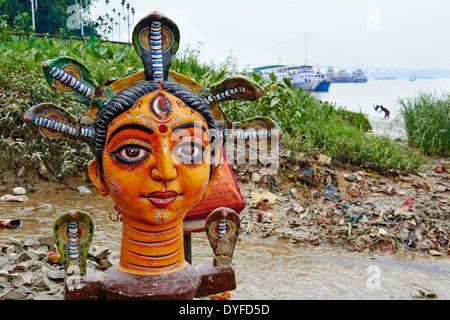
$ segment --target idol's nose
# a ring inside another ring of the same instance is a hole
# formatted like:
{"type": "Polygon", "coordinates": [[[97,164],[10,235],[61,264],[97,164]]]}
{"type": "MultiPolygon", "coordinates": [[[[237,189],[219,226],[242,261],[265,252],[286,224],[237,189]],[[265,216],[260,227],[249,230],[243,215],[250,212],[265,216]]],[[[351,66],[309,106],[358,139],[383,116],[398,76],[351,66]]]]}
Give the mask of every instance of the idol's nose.
{"type": "Polygon", "coordinates": [[[171,152],[170,148],[163,146],[168,145],[168,141],[163,141],[163,145],[159,149],[156,156],[157,158],[156,165],[151,171],[151,178],[156,181],[161,181],[166,182],[164,181],[174,180],[177,176],[177,171],[173,163],[172,158],[171,152]]]}

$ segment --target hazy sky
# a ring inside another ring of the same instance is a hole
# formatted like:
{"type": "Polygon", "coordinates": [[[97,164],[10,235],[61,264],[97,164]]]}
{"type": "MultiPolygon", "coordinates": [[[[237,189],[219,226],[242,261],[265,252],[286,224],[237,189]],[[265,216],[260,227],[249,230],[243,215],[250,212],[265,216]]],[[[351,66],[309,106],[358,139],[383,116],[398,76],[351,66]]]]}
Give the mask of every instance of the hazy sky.
{"type": "MultiPolygon", "coordinates": [[[[450,2],[442,0],[397,0],[393,1],[383,0],[223,0],[127,0],[136,11],[135,24],[142,18],[153,11],[158,11],[166,15],[178,25],[181,34],[180,51],[189,44],[195,47],[202,41],[201,58],[204,62],[222,63],[230,53],[236,59],[238,64],[253,66],[275,64],[302,64],[306,61],[315,66],[319,65],[324,72],[328,65],[349,67],[414,68],[450,69],[450,2]]],[[[112,9],[122,11],[121,0],[112,0],[106,8],[104,0],[99,0],[92,14],[92,18],[107,12],[112,16],[112,9]]],[[[122,32],[121,41],[128,40],[127,32],[122,32]]],[[[113,39],[118,40],[117,32],[113,39]]],[[[132,33],[134,23],[130,28],[132,33]]]]}

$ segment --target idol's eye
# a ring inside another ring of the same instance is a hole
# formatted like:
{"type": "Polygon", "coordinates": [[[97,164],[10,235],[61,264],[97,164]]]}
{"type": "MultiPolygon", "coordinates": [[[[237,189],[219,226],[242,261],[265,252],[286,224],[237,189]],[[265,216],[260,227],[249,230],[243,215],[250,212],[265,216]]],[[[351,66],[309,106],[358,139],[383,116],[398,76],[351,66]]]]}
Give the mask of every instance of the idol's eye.
{"type": "Polygon", "coordinates": [[[175,147],[172,152],[173,152],[176,157],[178,158],[181,163],[187,164],[198,163],[199,161],[202,157],[202,146],[196,143],[192,142],[186,142],[188,143],[183,143],[175,147]]]}
{"type": "Polygon", "coordinates": [[[124,162],[135,162],[140,161],[147,157],[148,153],[150,152],[146,150],[141,147],[137,146],[127,146],[120,148],[118,151],[113,154],[117,160],[124,162]]]}

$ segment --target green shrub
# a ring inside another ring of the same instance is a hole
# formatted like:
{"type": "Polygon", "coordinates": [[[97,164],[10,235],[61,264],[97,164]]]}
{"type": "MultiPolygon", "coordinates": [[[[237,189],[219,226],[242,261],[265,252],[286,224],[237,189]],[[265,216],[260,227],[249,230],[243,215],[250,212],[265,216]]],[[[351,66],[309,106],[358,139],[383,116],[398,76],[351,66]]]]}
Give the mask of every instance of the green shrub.
{"type": "Polygon", "coordinates": [[[401,109],[400,115],[404,122],[405,127],[409,144],[417,148],[421,151],[430,155],[442,155],[446,156],[450,155],[450,94],[446,93],[439,97],[437,93],[425,93],[421,92],[416,97],[400,99],[401,109]]]}

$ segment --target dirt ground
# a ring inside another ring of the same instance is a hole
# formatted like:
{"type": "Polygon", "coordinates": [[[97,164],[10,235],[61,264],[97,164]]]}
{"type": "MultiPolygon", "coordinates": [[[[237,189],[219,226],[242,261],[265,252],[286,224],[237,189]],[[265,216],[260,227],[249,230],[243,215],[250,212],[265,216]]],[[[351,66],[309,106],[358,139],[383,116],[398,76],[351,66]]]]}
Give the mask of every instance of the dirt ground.
{"type": "Polygon", "coordinates": [[[427,171],[415,174],[393,171],[382,174],[371,169],[339,167],[333,164],[330,158],[322,155],[315,159],[302,158],[293,163],[286,154],[280,160],[280,169],[275,176],[260,176],[258,167],[248,165],[240,166],[234,165],[235,174],[248,205],[242,213],[241,231],[256,237],[275,237],[306,245],[335,246],[350,250],[373,252],[379,250],[386,252],[416,251],[438,256],[450,254],[449,247],[450,217],[450,165],[448,160],[436,160],[434,166],[427,171]]]}

